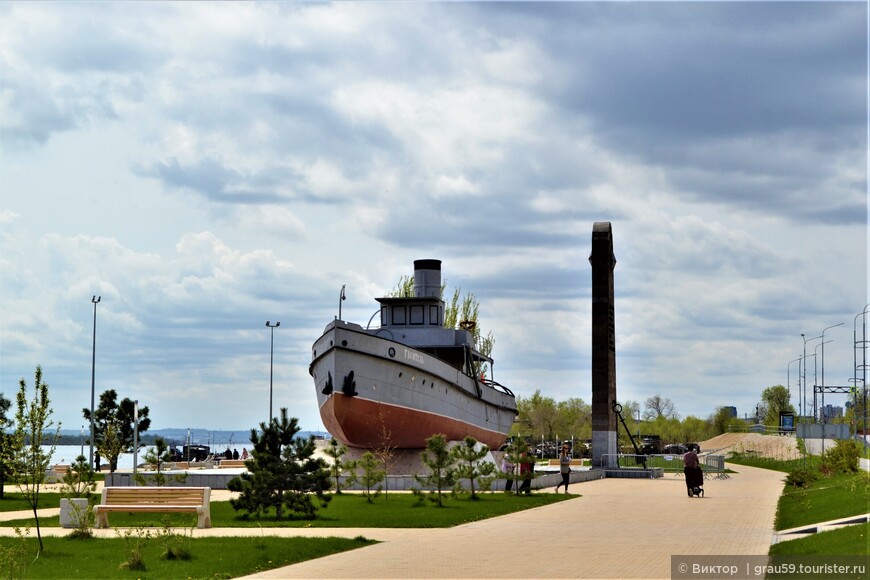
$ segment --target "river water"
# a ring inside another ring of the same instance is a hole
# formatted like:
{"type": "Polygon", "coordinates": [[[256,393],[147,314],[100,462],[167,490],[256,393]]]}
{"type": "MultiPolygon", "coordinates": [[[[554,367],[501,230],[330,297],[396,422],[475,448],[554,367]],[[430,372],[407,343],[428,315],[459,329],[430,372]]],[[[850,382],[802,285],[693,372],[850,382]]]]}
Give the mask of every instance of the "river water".
{"type": "MultiPolygon", "coordinates": [[[[89,446],[71,445],[59,445],[55,449],[50,461],[50,465],[61,464],[72,464],[80,454],[87,458],[89,454],[89,446]]],[[[133,467],[133,453],[122,453],[118,460],[118,470],[131,470],[133,467]]],[[[141,463],[145,452],[152,447],[145,447],[140,449],[139,456],[139,462],[141,463]]],[[[50,446],[42,446],[45,452],[50,451],[50,446]]],[[[105,463],[105,459],[101,457],[101,463],[105,463]]],[[[94,452],[96,455],[96,448],[94,452]]]]}

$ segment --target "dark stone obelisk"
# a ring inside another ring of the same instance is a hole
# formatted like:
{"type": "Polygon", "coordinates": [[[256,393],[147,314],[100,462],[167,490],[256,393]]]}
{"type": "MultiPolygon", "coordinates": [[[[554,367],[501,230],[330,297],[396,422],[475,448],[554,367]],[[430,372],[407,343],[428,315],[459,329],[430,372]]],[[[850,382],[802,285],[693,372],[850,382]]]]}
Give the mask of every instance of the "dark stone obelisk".
{"type": "Polygon", "coordinates": [[[595,222],[593,226],[591,254],[589,258],[592,269],[592,359],[591,363],[592,387],[592,466],[603,466],[602,456],[617,454],[617,431],[616,416],[611,408],[616,400],[616,362],[615,339],[614,290],[613,270],[616,264],[613,248],[612,228],[610,222],[595,222]]]}

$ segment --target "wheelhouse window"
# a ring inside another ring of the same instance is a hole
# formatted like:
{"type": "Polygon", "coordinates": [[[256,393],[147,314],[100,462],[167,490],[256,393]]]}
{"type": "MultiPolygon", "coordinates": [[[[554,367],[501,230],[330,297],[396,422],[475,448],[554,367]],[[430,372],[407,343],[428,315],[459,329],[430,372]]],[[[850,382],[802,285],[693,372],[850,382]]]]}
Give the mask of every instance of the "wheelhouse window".
{"type": "Polygon", "coordinates": [[[429,325],[440,325],[440,308],[435,305],[431,305],[429,312],[429,325]]]}
{"type": "Polygon", "coordinates": [[[410,325],[420,325],[424,324],[424,307],[420,305],[412,305],[410,308],[410,325]]]}
{"type": "Polygon", "coordinates": [[[404,306],[393,306],[392,315],[392,325],[407,325],[406,307],[404,306]]]}

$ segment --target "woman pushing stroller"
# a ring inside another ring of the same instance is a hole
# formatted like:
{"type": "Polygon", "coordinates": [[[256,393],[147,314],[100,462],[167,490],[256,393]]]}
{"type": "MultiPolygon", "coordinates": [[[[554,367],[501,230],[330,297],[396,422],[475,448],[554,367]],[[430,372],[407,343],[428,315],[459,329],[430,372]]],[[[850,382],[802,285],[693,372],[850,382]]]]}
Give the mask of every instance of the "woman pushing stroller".
{"type": "Polygon", "coordinates": [[[688,451],[683,455],[684,467],[684,472],[688,495],[690,497],[696,496],[703,497],[703,473],[699,463],[699,459],[694,447],[690,447],[688,451]]]}

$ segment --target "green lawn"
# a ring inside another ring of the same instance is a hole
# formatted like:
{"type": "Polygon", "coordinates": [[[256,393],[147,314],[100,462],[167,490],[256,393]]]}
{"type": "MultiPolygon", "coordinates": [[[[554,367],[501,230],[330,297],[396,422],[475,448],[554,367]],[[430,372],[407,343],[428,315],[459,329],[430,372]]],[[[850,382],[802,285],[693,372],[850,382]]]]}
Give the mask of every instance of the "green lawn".
{"type": "MultiPolygon", "coordinates": [[[[23,510],[31,510],[31,506],[26,501],[21,493],[5,491],[3,498],[0,501],[0,512],[16,511],[23,510]]],[[[59,507],[59,501],[63,496],[59,493],[45,493],[41,492],[39,496],[39,502],[40,508],[47,507],[59,507]]]]}
{"type": "Polygon", "coordinates": [[[163,557],[167,544],[166,538],[159,536],[144,540],[141,550],[141,559],[145,569],[132,570],[121,567],[128,559],[133,545],[131,541],[122,538],[98,539],[44,538],[45,548],[36,559],[37,541],[32,533],[25,543],[24,551],[12,557],[12,561],[26,564],[26,571],[10,567],[10,555],[23,544],[19,538],[0,538],[0,577],[118,579],[179,579],[233,578],[365,546],[375,543],[364,538],[291,538],[261,537],[245,538],[243,542],[236,538],[201,538],[182,542],[189,548],[190,560],[168,560],[163,557]]]}
{"type": "Polygon", "coordinates": [[[736,464],[785,472],[789,472],[797,468],[804,466],[811,469],[818,469],[821,463],[820,457],[816,456],[808,456],[803,459],[783,460],[761,457],[749,454],[735,454],[725,461],[736,464]]]}
{"type": "Polygon", "coordinates": [[[845,527],[838,529],[814,534],[801,538],[782,542],[771,546],[769,555],[808,555],[812,554],[825,555],[870,555],[870,523],[864,523],[845,527]]]}
{"type": "Polygon", "coordinates": [[[779,501],[774,529],[780,530],[867,513],[870,509],[870,476],[865,471],[854,474],[842,474],[817,480],[807,488],[800,488],[786,486],[779,501]]]}
{"type": "MultiPolygon", "coordinates": [[[[465,493],[447,501],[442,509],[427,501],[421,504],[410,493],[391,493],[386,498],[382,495],[369,504],[360,493],[334,495],[327,507],[318,511],[315,520],[290,520],[276,521],[273,514],[257,517],[244,518],[241,512],[235,512],[227,501],[211,502],[212,527],[350,527],[373,528],[420,528],[447,527],[489,518],[570,499],[577,495],[540,493],[520,496],[500,493],[479,494],[479,500],[472,500],[465,493]]],[[[125,527],[140,526],[161,527],[165,514],[135,514],[113,513],[108,516],[111,527],[125,527]]],[[[195,517],[181,514],[172,517],[173,525],[183,527],[190,526],[195,517]]],[[[40,518],[40,525],[50,527],[59,525],[59,517],[40,518]]],[[[32,519],[0,522],[3,527],[24,526],[32,519]]]]}

